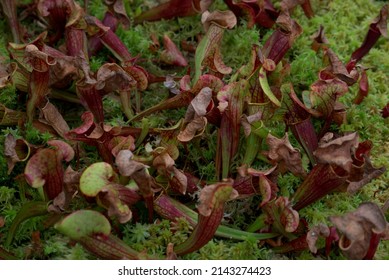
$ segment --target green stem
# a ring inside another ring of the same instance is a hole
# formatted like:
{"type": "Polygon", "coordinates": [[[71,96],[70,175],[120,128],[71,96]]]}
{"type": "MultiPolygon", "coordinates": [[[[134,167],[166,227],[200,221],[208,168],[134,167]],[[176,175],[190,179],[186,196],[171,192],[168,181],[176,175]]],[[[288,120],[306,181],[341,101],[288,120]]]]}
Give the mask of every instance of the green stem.
{"type": "MultiPolygon", "coordinates": [[[[180,217],[184,218],[193,226],[197,225],[198,219],[198,214],[194,211],[183,204],[165,195],[163,195],[155,200],[154,204],[154,208],[156,212],[164,218],[168,219],[173,221],[180,217]]],[[[220,224],[215,233],[215,236],[230,239],[239,240],[243,241],[251,238],[261,240],[272,238],[280,235],[276,233],[256,233],[244,231],[238,229],[234,229],[220,224]]]]}
{"type": "Polygon", "coordinates": [[[147,118],[143,118],[142,121],[142,129],[140,134],[136,141],[136,142],[135,146],[138,147],[148,135],[149,134],[150,124],[149,120],[147,118]]]}
{"type": "Polygon", "coordinates": [[[261,215],[257,217],[255,221],[250,225],[249,226],[246,230],[249,232],[255,232],[265,227],[266,226],[265,222],[266,220],[266,216],[263,214],[261,214],[261,215]]]}
{"type": "Polygon", "coordinates": [[[136,88],[135,91],[135,105],[136,113],[138,113],[141,111],[142,95],[140,90],[139,92],[136,88]]]}
{"type": "Polygon", "coordinates": [[[74,94],[70,92],[62,90],[52,88],[51,91],[51,97],[52,97],[59,100],[66,101],[72,103],[81,104],[81,102],[77,95],[74,94]]]}
{"type": "Polygon", "coordinates": [[[259,81],[262,88],[265,94],[270,100],[272,102],[277,106],[280,107],[281,105],[280,101],[279,101],[271,90],[271,89],[268,83],[267,77],[266,70],[262,67],[259,72],[259,81]]]}
{"type": "Polygon", "coordinates": [[[250,166],[252,164],[256,157],[259,151],[261,144],[261,138],[257,135],[253,133],[250,133],[246,140],[246,149],[244,157],[242,163],[248,165],[246,166],[250,166]]]}
{"type": "Polygon", "coordinates": [[[14,219],[10,228],[7,234],[7,237],[5,242],[5,246],[8,247],[11,243],[14,237],[16,231],[19,225],[24,221],[30,218],[44,215],[48,213],[47,208],[47,202],[39,201],[30,201],[32,202],[25,203],[20,210],[17,215],[14,219]]]}
{"type": "Polygon", "coordinates": [[[131,107],[130,97],[131,93],[128,91],[122,91],[119,93],[122,106],[123,110],[124,113],[129,120],[133,118],[134,114],[133,115],[133,111],[131,107]]]}

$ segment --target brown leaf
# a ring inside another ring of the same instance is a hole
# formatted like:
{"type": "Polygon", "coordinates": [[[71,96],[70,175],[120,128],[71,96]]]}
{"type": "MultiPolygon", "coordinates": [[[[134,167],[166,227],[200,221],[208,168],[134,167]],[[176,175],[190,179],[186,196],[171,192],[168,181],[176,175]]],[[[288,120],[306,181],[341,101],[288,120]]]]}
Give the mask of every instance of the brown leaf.
{"type": "Polygon", "coordinates": [[[383,237],[387,229],[388,224],[380,208],[375,204],[371,202],[367,202],[361,204],[355,211],[347,213],[342,216],[334,216],[330,217],[330,221],[335,225],[342,235],[339,241],[339,246],[345,256],[350,259],[364,259],[368,253],[373,255],[378,245],[378,243],[371,242],[375,235],[383,237]]]}
{"type": "Polygon", "coordinates": [[[153,161],[153,166],[156,168],[164,173],[165,170],[171,170],[173,167],[175,163],[173,158],[171,157],[167,151],[168,150],[163,150],[163,151],[156,155],[153,161]]]}
{"type": "Polygon", "coordinates": [[[170,185],[174,187],[179,193],[184,194],[186,193],[188,185],[188,178],[186,174],[181,170],[180,170],[173,166],[172,169],[173,176],[174,177],[170,178],[170,185]]]}
{"type": "Polygon", "coordinates": [[[319,49],[324,47],[328,45],[329,43],[328,39],[325,36],[324,27],[321,25],[320,24],[319,30],[314,34],[310,37],[313,40],[312,45],[312,49],[317,52],[319,49]]]}
{"type": "Polygon", "coordinates": [[[8,171],[9,175],[12,171],[16,163],[19,162],[27,160],[30,154],[30,145],[23,139],[16,139],[12,134],[8,134],[5,139],[4,146],[4,154],[7,159],[8,171]]]}
{"type": "Polygon", "coordinates": [[[104,189],[100,192],[98,196],[98,200],[108,209],[108,216],[112,217],[113,216],[117,218],[120,223],[125,223],[131,220],[132,216],[132,212],[129,208],[128,205],[124,204],[120,199],[118,195],[118,191],[113,187],[109,187],[109,188],[104,189]]]}
{"type": "Polygon", "coordinates": [[[349,86],[354,84],[358,79],[358,72],[354,71],[349,72],[346,67],[343,63],[338,57],[335,53],[335,52],[328,48],[324,53],[324,58],[328,60],[329,66],[325,69],[320,72],[324,72],[318,75],[323,76],[324,73],[327,74],[331,74],[333,75],[342,81],[343,81],[349,86]]]}
{"type": "Polygon", "coordinates": [[[334,136],[332,133],[328,133],[319,141],[319,145],[314,154],[314,155],[319,163],[329,164],[339,166],[345,170],[349,173],[351,170],[353,159],[352,158],[353,152],[358,146],[358,134],[355,132],[338,138],[334,138],[334,136]]]}
{"type": "Polygon", "coordinates": [[[226,28],[231,29],[237,24],[237,19],[235,15],[230,11],[229,10],[225,11],[220,11],[216,10],[211,13],[208,11],[203,12],[202,16],[201,21],[203,24],[205,31],[207,31],[212,23],[222,28],[226,28]]]}
{"type": "Polygon", "coordinates": [[[147,170],[148,166],[147,166],[142,163],[132,160],[133,155],[131,151],[127,150],[122,150],[117,154],[115,163],[118,167],[120,174],[124,176],[128,176],[134,179],[138,186],[140,191],[143,196],[152,196],[153,194],[151,187],[151,183],[152,179],[147,170]]]}
{"type": "Polygon", "coordinates": [[[73,193],[78,190],[79,181],[81,176],[81,172],[75,171],[74,171],[70,165],[66,168],[64,175],[64,190],[69,193],[73,193]]]}
{"type": "Polygon", "coordinates": [[[354,194],[360,190],[361,188],[374,179],[382,175],[386,170],[386,168],[384,167],[377,168],[373,167],[369,157],[368,156],[364,156],[365,162],[364,161],[363,172],[363,177],[361,180],[354,182],[350,182],[350,183],[347,188],[347,192],[351,193],[349,194],[354,194]]]}
{"type": "Polygon", "coordinates": [[[12,82],[12,77],[15,72],[16,72],[17,68],[17,64],[13,62],[13,63],[8,64],[4,64],[3,58],[1,56],[0,58],[0,89],[4,88],[5,87],[12,82]]]}
{"type": "Polygon", "coordinates": [[[61,114],[58,110],[53,104],[48,101],[45,106],[41,108],[41,111],[43,115],[44,119],[45,120],[40,120],[40,121],[49,125],[53,127],[53,128],[60,136],[64,137],[65,134],[70,130],[68,125],[66,121],[64,119],[61,114]]]}
{"type": "Polygon", "coordinates": [[[301,154],[298,150],[292,147],[290,143],[288,137],[287,132],[282,139],[279,139],[270,134],[268,134],[266,141],[269,146],[269,151],[267,155],[270,160],[273,164],[278,164],[281,172],[291,171],[294,175],[301,176],[305,176],[306,174],[302,166],[301,154]]]}
{"type": "Polygon", "coordinates": [[[202,88],[200,91],[191,102],[189,106],[188,105],[188,109],[185,119],[186,123],[190,118],[191,120],[191,113],[189,113],[188,112],[192,112],[191,111],[192,108],[196,116],[205,116],[207,112],[207,109],[212,99],[212,92],[211,88],[207,87],[202,88]]]}
{"type": "MultiPolygon", "coordinates": [[[[276,170],[277,166],[275,166],[267,170],[263,171],[259,171],[252,168],[246,168],[248,167],[244,165],[238,168],[239,175],[243,177],[249,175],[260,178],[259,179],[259,187],[259,191],[262,196],[262,201],[260,205],[260,207],[264,206],[266,204],[270,201],[276,198],[277,192],[279,191],[278,187],[270,178],[271,174],[276,170]]],[[[254,186],[257,188],[258,186],[254,186]]]]}
{"type": "Polygon", "coordinates": [[[206,66],[212,71],[210,73],[220,77],[231,72],[233,70],[224,64],[221,58],[220,49],[224,32],[226,28],[232,28],[236,23],[236,16],[230,11],[223,12],[215,11],[212,14],[207,11],[202,14],[202,21],[206,30],[206,34],[201,40],[196,50],[195,59],[195,67],[194,82],[196,84],[206,66]],[[227,21],[224,21],[226,16],[227,21]],[[234,20],[230,19],[234,18],[234,20]]]}
{"type": "Polygon", "coordinates": [[[181,52],[171,39],[166,35],[164,35],[163,40],[165,50],[162,52],[160,57],[161,61],[165,63],[170,65],[186,67],[188,64],[187,60],[186,60],[181,52]]]}
{"type": "Polygon", "coordinates": [[[174,251],[174,245],[173,243],[169,243],[167,246],[166,251],[166,260],[176,260],[178,259],[177,256],[174,251]]]}
{"type": "Polygon", "coordinates": [[[25,55],[26,59],[33,69],[39,72],[45,72],[49,71],[49,67],[56,64],[56,59],[53,57],[42,51],[38,49],[38,47],[32,44],[30,44],[25,46],[25,55]]]}
{"type": "Polygon", "coordinates": [[[187,142],[191,141],[194,137],[201,135],[204,131],[206,127],[207,123],[207,119],[204,117],[197,117],[191,121],[184,129],[185,130],[180,131],[179,135],[177,137],[178,140],[182,142],[187,142]]]}
{"type": "Polygon", "coordinates": [[[320,223],[320,224],[313,227],[308,231],[306,238],[307,243],[309,247],[309,250],[314,254],[318,253],[317,252],[317,249],[316,244],[319,237],[328,237],[330,234],[330,230],[327,225],[320,223]]]}
{"type": "Polygon", "coordinates": [[[131,151],[127,150],[120,150],[116,157],[116,161],[115,162],[119,170],[119,173],[124,176],[131,176],[135,173],[145,168],[145,165],[136,161],[132,160],[133,155],[131,151]]]}
{"type": "Polygon", "coordinates": [[[103,90],[107,94],[111,92],[118,91],[128,91],[136,87],[136,81],[121,67],[115,63],[106,63],[100,67],[97,73],[97,81],[96,88],[99,90],[103,90]]]}

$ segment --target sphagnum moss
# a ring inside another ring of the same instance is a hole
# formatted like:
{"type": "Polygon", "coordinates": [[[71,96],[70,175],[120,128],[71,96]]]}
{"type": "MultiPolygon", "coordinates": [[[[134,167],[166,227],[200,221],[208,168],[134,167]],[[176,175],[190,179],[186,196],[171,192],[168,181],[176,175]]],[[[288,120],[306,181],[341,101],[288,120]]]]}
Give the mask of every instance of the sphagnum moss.
{"type": "MultiPolygon", "coordinates": [[[[343,62],[347,62],[352,52],[359,47],[373,18],[377,15],[382,3],[375,1],[355,0],[311,1],[316,15],[311,19],[307,19],[299,7],[294,10],[293,16],[301,25],[304,32],[296,41],[286,57],[291,63],[291,71],[290,80],[298,91],[305,90],[317,79],[317,72],[323,68],[322,55],[314,53],[310,48],[311,42],[310,36],[316,32],[321,24],[324,26],[329,45],[343,62]]],[[[374,146],[372,153],[373,165],[389,167],[388,157],[389,135],[388,123],[380,115],[380,111],[389,101],[389,86],[387,76],[389,72],[389,41],[381,37],[377,44],[360,63],[367,67],[370,86],[369,96],[365,98],[361,105],[356,106],[352,103],[359,89],[354,85],[341,100],[348,108],[348,122],[340,127],[341,131],[358,131],[362,140],[371,140],[374,146]]],[[[175,70],[168,69],[162,70],[154,65],[158,58],[158,54],[152,53],[149,48],[152,39],[144,34],[156,33],[161,36],[166,32],[177,45],[182,40],[196,40],[196,34],[202,32],[198,16],[187,18],[156,22],[133,26],[126,31],[120,26],[117,33],[129,49],[131,54],[136,55],[140,54],[139,63],[149,69],[155,69],[157,75],[173,74],[175,70]]],[[[343,193],[331,194],[301,211],[300,215],[313,225],[321,222],[328,223],[327,217],[344,213],[353,210],[363,201],[372,200],[381,205],[389,198],[388,182],[389,175],[386,173],[379,178],[370,183],[354,196],[343,193]]],[[[166,246],[169,241],[181,243],[190,231],[188,227],[182,226],[180,234],[174,235],[169,231],[170,224],[167,220],[151,225],[132,225],[125,228],[123,239],[140,250],[144,249],[153,254],[164,255],[166,246]]],[[[186,255],[184,259],[273,259],[286,257],[276,255],[266,248],[262,248],[254,241],[235,242],[227,240],[213,240],[197,252],[186,255]]],[[[248,61],[252,44],[262,45],[272,32],[262,29],[246,29],[244,20],[236,28],[226,33],[223,42],[222,52],[224,63],[236,70],[248,61]]],[[[93,258],[79,247],[67,248],[66,240],[56,238],[55,232],[48,232],[44,247],[45,257],[58,258],[93,258]]],[[[0,231],[0,237],[10,227],[9,217],[15,216],[20,206],[14,193],[7,190],[17,190],[16,186],[9,185],[6,192],[0,187],[0,197],[7,198],[1,212],[7,215],[6,224],[0,231]]],[[[209,156],[198,151],[191,151],[192,160],[198,168],[201,179],[210,180],[214,170],[209,156]]],[[[299,180],[295,175],[287,174],[278,179],[279,187],[282,193],[292,193],[299,180]]],[[[29,240],[31,231],[39,229],[36,218],[25,223],[19,231],[16,240],[21,241],[29,240]]],[[[122,120],[116,104],[111,100],[105,100],[105,106],[112,107],[108,115],[112,119],[110,124],[121,124],[122,120]]],[[[153,92],[144,94],[146,107],[157,103],[166,96],[166,89],[161,87],[157,91],[162,93],[156,98],[153,92]]],[[[45,143],[49,136],[30,129],[26,137],[33,143],[45,143]]],[[[1,92],[1,101],[15,107],[16,94],[13,88],[1,92]]],[[[130,16],[138,15],[142,9],[148,9],[142,1],[132,1],[133,5],[125,6],[130,16]]],[[[389,241],[381,242],[376,255],[377,259],[388,259],[389,241]]],[[[101,19],[105,10],[93,0],[89,11],[101,19]]],[[[170,111],[154,122],[159,126],[164,126],[172,116],[170,111]]],[[[105,60],[98,57],[91,60],[92,70],[96,70],[105,60]]],[[[0,40],[0,53],[4,56],[8,56],[5,48],[6,42],[4,38],[0,40]]],[[[315,258],[306,251],[296,258],[305,259],[315,258]]],[[[284,127],[281,123],[275,130],[275,134],[283,135],[284,127]]],[[[240,217],[235,219],[241,225],[250,222],[240,217]]],[[[0,30],[6,29],[6,24],[1,20],[0,30]]],[[[331,254],[331,258],[344,258],[339,254],[331,254]]],[[[222,1],[216,1],[216,6],[225,7],[222,1]]],[[[183,111],[177,113],[176,120],[183,116],[183,111]]],[[[258,167],[265,167],[266,163],[257,163],[258,167]]],[[[291,138],[294,147],[298,146],[292,136],[291,138]]],[[[91,155],[95,153],[96,149],[90,149],[91,155]]],[[[185,74],[184,69],[176,75],[185,74]]],[[[30,191],[33,195],[37,196],[36,191],[30,191]]],[[[243,203],[235,206],[244,207],[243,203]]],[[[230,220],[234,221],[233,212],[230,220]]],[[[235,213],[241,213],[238,208],[235,213]]]]}

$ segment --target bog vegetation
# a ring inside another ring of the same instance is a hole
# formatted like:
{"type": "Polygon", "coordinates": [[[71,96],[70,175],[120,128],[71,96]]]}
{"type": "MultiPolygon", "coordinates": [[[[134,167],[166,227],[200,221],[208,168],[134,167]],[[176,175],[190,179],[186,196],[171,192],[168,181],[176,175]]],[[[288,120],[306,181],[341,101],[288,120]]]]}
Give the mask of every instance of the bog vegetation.
{"type": "Polygon", "coordinates": [[[0,39],[0,174],[0,259],[372,259],[389,259],[389,193],[388,186],[389,124],[389,46],[387,24],[389,6],[382,1],[319,0],[229,0],[111,1],[1,0],[0,30],[3,35],[0,39]]]}

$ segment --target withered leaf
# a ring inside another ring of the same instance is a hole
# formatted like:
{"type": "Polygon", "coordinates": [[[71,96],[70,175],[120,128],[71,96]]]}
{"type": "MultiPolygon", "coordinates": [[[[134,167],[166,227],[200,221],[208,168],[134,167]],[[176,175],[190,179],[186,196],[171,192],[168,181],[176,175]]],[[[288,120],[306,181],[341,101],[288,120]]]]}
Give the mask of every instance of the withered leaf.
{"type": "Polygon", "coordinates": [[[166,35],[164,35],[163,40],[165,50],[162,52],[160,57],[161,61],[167,64],[176,66],[180,66],[184,67],[188,65],[187,61],[181,52],[171,39],[166,35]]]}
{"type": "Polygon", "coordinates": [[[96,88],[99,90],[104,90],[105,93],[108,93],[116,91],[127,91],[135,87],[136,87],[136,81],[121,67],[115,63],[106,63],[100,67],[97,73],[97,81],[96,88]]]}
{"type": "Polygon", "coordinates": [[[314,154],[318,162],[323,163],[332,164],[341,167],[348,172],[352,171],[351,170],[353,160],[352,158],[353,152],[358,146],[358,134],[356,132],[337,138],[332,138],[334,137],[332,133],[327,134],[319,141],[319,145],[314,154]]]}
{"type": "Polygon", "coordinates": [[[177,139],[182,142],[188,142],[192,140],[193,138],[202,134],[207,124],[207,119],[204,117],[196,117],[188,124],[186,126],[182,131],[178,134],[177,139]]]}
{"type": "Polygon", "coordinates": [[[45,106],[41,108],[41,112],[42,112],[44,118],[43,122],[53,127],[53,128],[60,136],[64,137],[65,134],[69,131],[69,127],[67,123],[64,119],[60,112],[58,110],[52,103],[48,102],[47,102],[45,106]]]}
{"type": "Polygon", "coordinates": [[[128,176],[134,179],[137,184],[142,195],[147,196],[152,196],[153,193],[151,187],[151,182],[152,178],[147,171],[148,166],[147,166],[142,163],[132,160],[133,155],[131,151],[127,150],[122,150],[117,154],[115,162],[118,167],[120,174],[124,176],[128,176]]]}
{"type": "MultiPolygon", "coordinates": [[[[212,92],[211,88],[207,87],[202,88],[200,91],[191,102],[189,107],[187,108],[193,108],[194,111],[197,116],[204,116],[207,112],[207,108],[209,105],[211,101],[212,97],[212,92]]],[[[187,119],[186,116],[185,119],[187,119]]]]}
{"type": "Polygon", "coordinates": [[[386,171],[386,167],[374,168],[372,164],[369,157],[364,155],[363,175],[362,179],[358,181],[354,182],[350,182],[347,188],[347,191],[352,194],[354,194],[360,190],[361,188],[374,179],[380,176],[386,171]]]}
{"type": "Polygon", "coordinates": [[[222,28],[232,29],[237,23],[237,19],[235,15],[230,11],[220,11],[216,10],[211,13],[208,11],[203,12],[201,20],[206,31],[208,30],[211,24],[214,24],[222,28]]]}
{"type": "Polygon", "coordinates": [[[0,89],[4,88],[5,87],[9,84],[11,84],[13,74],[16,72],[17,68],[17,64],[13,62],[14,63],[7,64],[9,65],[4,64],[3,58],[1,56],[0,59],[0,89]]]}
{"type": "Polygon", "coordinates": [[[377,238],[375,235],[378,235],[378,238],[385,236],[388,224],[379,206],[371,202],[367,202],[361,204],[355,211],[347,213],[342,216],[334,216],[330,217],[330,221],[335,225],[342,235],[339,241],[339,246],[345,256],[350,259],[363,259],[369,254],[372,258],[378,245],[378,243],[371,242],[373,238],[377,238]]]}
{"type": "Polygon", "coordinates": [[[269,152],[266,154],[273,164],[278,164],[281,172],[289,171],[298,176],[305,176],[305,172],[302,166],[302,163],[300,151],[292,147],[289,141],[287,132],[284,137],[280,139],[270,134],[267,135],[266,141],[269,147],[269,152]]]}
{"type": "Polygon", "coordinates": [[[9,175],[12,171],[16,163],[19,162],[27,160],[30,154],[30,145],[23,139],[16,139],[12,134],[8,134],[5,139],[4,144],[4,155],[6,156],[7,160],[8,169],[8,173],[9,175]]]}
{"type": "Polygon", "coordinates": [[[330,230],[326,224],[320,223],[320,224],[313,227],[308,231],[306,238],[307,243],[311,252],[315,254],[317,253],[317,249],[316,244],[319,237],[328,237],[330,234],[330,230]]]}
{"type": "Polygon", "coordinates": [[[313,40],[312,45],[312,49],[317,52],[319,49],[329,44],[329,42],[327,38],[326,39],[323,25],[320,25],[319,30],[314,34],[310,37],[313,40]]]}

